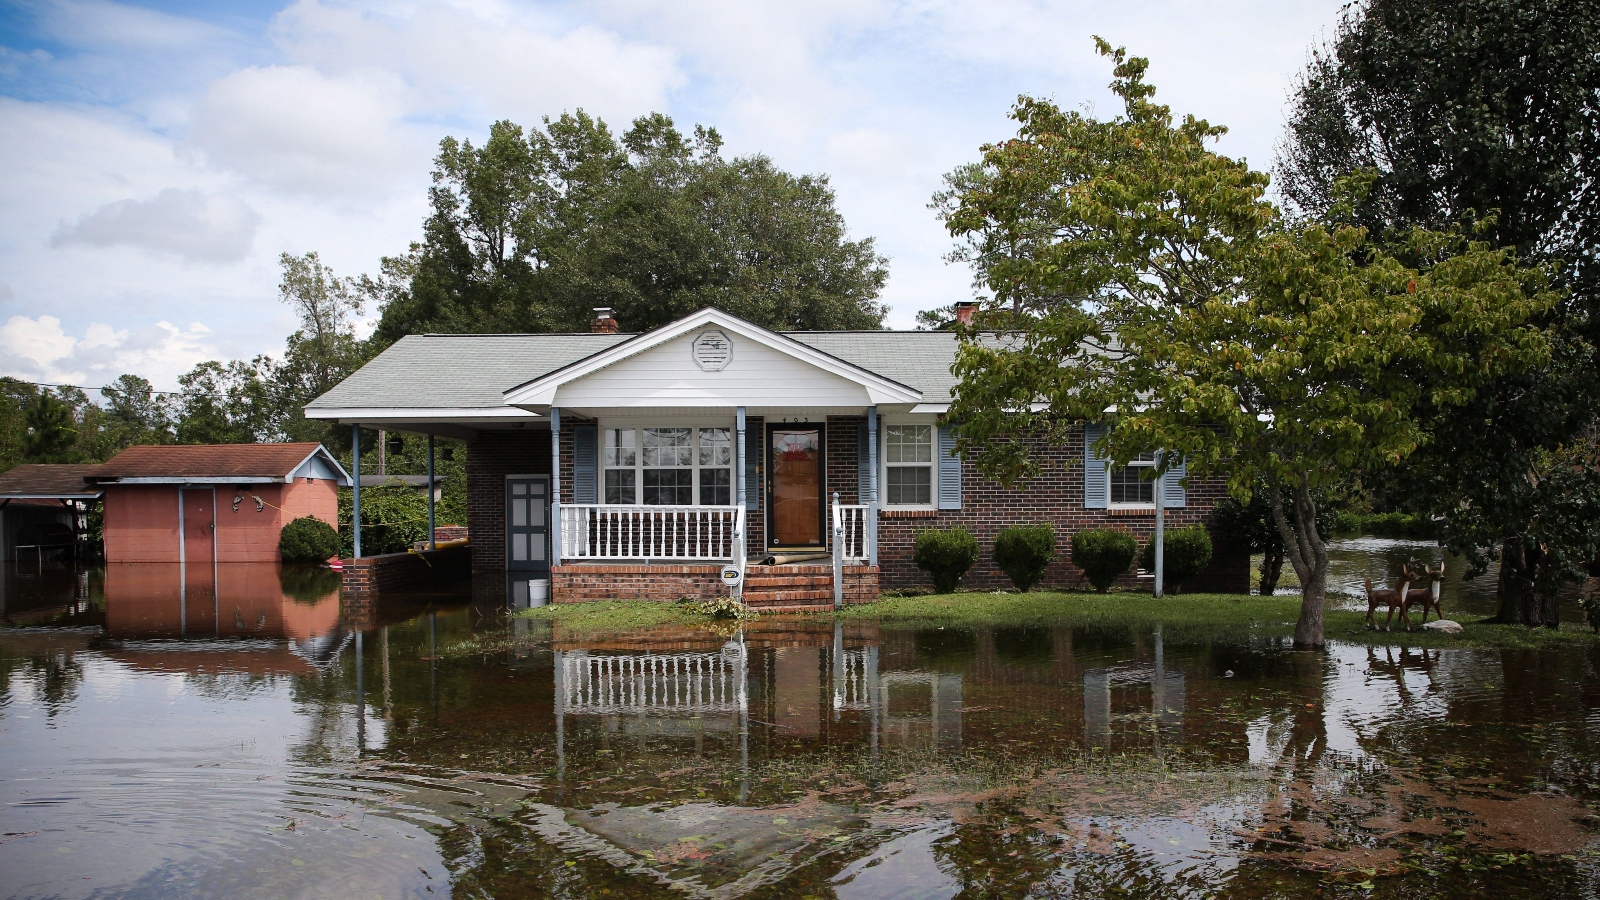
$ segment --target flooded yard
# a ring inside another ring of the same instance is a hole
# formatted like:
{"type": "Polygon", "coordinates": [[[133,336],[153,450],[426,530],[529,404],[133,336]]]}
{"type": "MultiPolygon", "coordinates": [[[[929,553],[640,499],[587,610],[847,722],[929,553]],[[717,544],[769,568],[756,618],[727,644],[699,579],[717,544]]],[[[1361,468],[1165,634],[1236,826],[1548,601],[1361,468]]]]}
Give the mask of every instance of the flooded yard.
{"type": "Polygon", "coordinates": [[[214,583],[182,585],[170,569],[151,567],[6,576],[0,665],[0,894],[9,897],[1291,897],[1600,897],[1600,686],[1594,650],[1423,650],[1336,643],[1326,654],[1292,653],[1280,638],[1182,629],[1049,626],[909,628],[878,622],[763,618],[741,627],[665,627],[597,633],[504,615],[505,586],[482,582],[463,595],[396,597],[341,607],[336,583],[271,567],[220,567],[214,583]]]}

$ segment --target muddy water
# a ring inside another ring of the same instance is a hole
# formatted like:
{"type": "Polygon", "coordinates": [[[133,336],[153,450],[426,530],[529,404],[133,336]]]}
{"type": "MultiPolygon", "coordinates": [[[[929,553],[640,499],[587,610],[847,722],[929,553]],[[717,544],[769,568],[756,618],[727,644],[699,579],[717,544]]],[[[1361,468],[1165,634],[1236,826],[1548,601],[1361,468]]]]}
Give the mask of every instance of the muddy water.
{"type": "Polygon", "coordinates": [[[262,567],[220,572],[214,589],[188,590],[170,572],[146,569],[5,579],[0,661],[0,895],[15,897],[984,897],[1595,896],[1600,893],[1600,845],[1593,808],[1600,798],[1600,685],[1591,651],[1498,652],[1334,647],[1326,654],[1293,653],[1274,640],[1168,629],[994,628],[913,630],[856,623],[759,621],[741,631],[676,628],[594,635],[503,617],[503,586],[479,583],[475,596],[402,597],[342,608],[332,586],[262,567]]]}

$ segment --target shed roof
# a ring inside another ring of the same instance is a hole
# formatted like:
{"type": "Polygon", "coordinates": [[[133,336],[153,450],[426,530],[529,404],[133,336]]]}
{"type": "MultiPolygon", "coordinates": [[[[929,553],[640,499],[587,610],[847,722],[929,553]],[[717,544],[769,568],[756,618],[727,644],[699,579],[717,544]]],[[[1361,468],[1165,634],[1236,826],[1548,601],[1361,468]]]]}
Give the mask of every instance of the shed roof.
{"type": "Polygon", "coordinates": [[[100,466],[89,478],[98,483],[129,483],[261,481],[283,481],[289,479],[308,462],[319,455],[347,482],[348,476],[321,444],[312,442],[266,444],[174,445],[142,445],[130,447],[100,466]]]}
{"type": "Polygon", "coordinates": [[[87,477],[99,471],[100,464],[25,464],[16,466],[0,475],[0,499],[96,499],[104,492],[86,481],[87,477]]]}

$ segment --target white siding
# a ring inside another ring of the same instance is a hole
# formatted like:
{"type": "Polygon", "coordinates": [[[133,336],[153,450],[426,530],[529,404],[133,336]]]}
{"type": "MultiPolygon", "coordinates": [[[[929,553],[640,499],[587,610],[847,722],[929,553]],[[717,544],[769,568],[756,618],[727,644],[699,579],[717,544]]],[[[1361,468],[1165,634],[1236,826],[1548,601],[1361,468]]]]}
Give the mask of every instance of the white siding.
{"type": "Polygon", "coordinates": [[[558,407],[611,409],[740,406],[866,406],[870,401],[863,386],[751,340],[729,335],[734,346],[731,362],[719,372],[702,371],[693,361],[690,350],[698,330],[559,387],[551,404],[558,407]]]}

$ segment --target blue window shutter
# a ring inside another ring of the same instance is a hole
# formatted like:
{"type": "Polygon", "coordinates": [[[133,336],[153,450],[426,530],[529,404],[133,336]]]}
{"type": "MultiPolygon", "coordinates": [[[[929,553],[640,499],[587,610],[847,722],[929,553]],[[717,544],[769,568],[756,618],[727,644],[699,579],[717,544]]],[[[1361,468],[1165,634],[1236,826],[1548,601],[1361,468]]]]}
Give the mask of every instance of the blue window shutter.
{"type": "Polygon", "coordinates": [[[948,426],[939,426],[938,434],[938,508],[942,510],[958,510],[962,508],[962,483],[961,458],[956,452],[956,443],[952,428],[948,426]]]}
{"type": "Polygon", "coordinates": [[[1164,474],[1165,491],[1165,508],[1186,508],[1186,491],[1182,483],[1186,475],[1186,463],[1180,456],[1177,462],[1164,474]]]}
{"type": "Polygon", "coordinates": [[[760,511],[760,500],[765,488],[760,474],[760,460],[763,454],[763,447],[760,435],[764,432],[764,428],[753,428],[747,436],[746,441],[744,476],[746,497],[745,502],[747,512],[760,511]]]}
{"type": "Polygon", "coordinates": [[[574,502],[581,504],[598,503],[597,427],[593,425],[580,425],[573,429],[573,448],[574,457],[573,494],[574,502]]]}
{"type": "Polygon", "coordinates": [[[1108,507],[1108,489],[1106,471],[1106,460],[1098,456],[1093,445],[1102,436],[1103,428],[1099,423],[1090,423],[1085,426],[1084,482],[1084,508],[1096,508],[1103,509],[1108,507]]]}
{"type": "Polygon", "coordinates": [[[858,499],[857,504],[867,504],[870,493],[870,468],[867,425],[864,420],[857,428],[858,499]]]}

